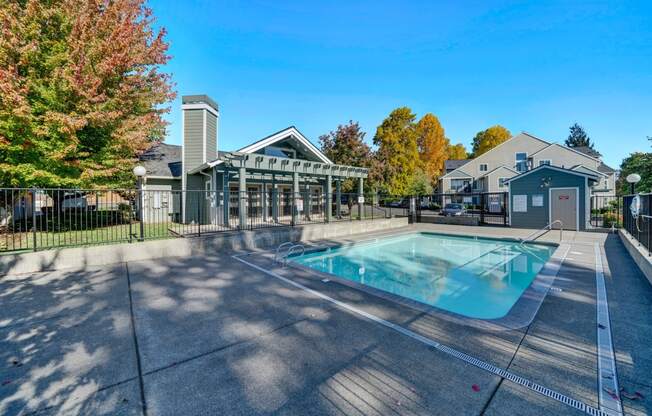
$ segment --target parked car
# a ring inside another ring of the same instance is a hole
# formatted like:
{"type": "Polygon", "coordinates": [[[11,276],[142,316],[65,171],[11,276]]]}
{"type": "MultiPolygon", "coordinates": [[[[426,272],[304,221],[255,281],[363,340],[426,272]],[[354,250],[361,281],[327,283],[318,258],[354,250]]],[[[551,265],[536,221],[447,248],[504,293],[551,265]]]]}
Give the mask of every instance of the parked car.
{"type": "Polygon", "coordinates": [[[463,204],[459,203],[449,203],[445,205],[445,206],[441,211],[441,215],[448,216],[460,216],[465,214],[466,210],[463,204]]]}
{"type": "Polygon", "coordinates": [[[76,210],[94,210],[96,205],[90,205],[87,203],[86,194],[79,192],[74,192],[72,193],[68,193],[63,196],[63,200],[61,203],[61,211],[76,210]]]}
{"type": "Polygon", "coordinates": [[[388,205],[389,207],[398,208],[407,208],[409,205],[409,199],[407,198],[400,198],[402,199],[395,200],[389,203],[388,205]]]}

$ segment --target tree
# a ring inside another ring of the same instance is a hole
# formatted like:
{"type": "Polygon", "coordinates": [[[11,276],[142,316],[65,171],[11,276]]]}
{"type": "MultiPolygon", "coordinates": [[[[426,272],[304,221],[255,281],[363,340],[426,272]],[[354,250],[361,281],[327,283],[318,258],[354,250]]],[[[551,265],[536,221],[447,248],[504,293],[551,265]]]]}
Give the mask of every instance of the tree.
{"type": "Polygon", "coordinates": [[[417,146],[420,159],[420,168],[429,180],[429,184],[434,184],[444,169],[444,163],[447,158],[447,150],[449,142],[445,136],[445,132],[438,119],[435,115],[428,113],[421,118],[416,126],[417,146]]]}
{"type": "Polygon", "coordinates": [[[495,125],[487,129],[477,133],[473,139],[472,151],[473,153],[473,157],[477,157],[482,154],[492,149],[498,145],[506,141],[511,137],[511,132],[504,127],[499,125],[495,125]]]}
{"type": "Polygon", "coordinates": [[[89,0],[82,2],[71,0],[6,0],[0,3],[0,118],[0,185],[7,186],[71,187],[103,185],[120,186],[133,185],[131,170],[138,154],[147,148],[152,141],[162,140],[166,131],[162,115],[170,109],[164,107],[174,96],[169,75],[159,72],[159,67],[168,61],[164,30],[154,31],[152,11],[144,5],[145,0],[89,0]]]}
{"type": "Polygon", "coordinates": [[[383,191],[393,195],[407,195],[409,187],[413,180],[418,165],[419,157],[417,146],[415,121],[416,117],[408,107],[403,107],[393,110],[377,129],[373,142],[378,148],[376,152],[376,161],[373,176],[379,179],[379,186],[383,191]]]}
{"type": "Polygon", "coordinates": [[[565,142],[565,145],[569,147],[588,147],[592,149],[595,147],[582,127],[578,123],[574,123],[569,129],[570,133],[568,137],[565,142]]]}
{"type": "Polygon", "coordinates": [[[419,168],[417,168],[413,177],[408,187],[408,193],[411,195],[431,195],[433,192],[432,179],[426,172],[419,168]]]}
{"type": "Polygon", "coordinates": [[[467,159],[469,156],[467,151],[465,147],[462,143],[457,143],[459,144],[451,145],[449,144],[446,151],[448,160],[460,160],[467,159]]]}
{"type": "MultiPolygon", "coordinates": [[[[357,122],[350,121],[345,125],[338,125],[337,129],[319,137],[322,152],[331,160],[335,163],[345,165],[365,167],[370,167],[372,155],[371,149],[364,141],[365,134],[361,129],[357,122]]],[[[343,181],[342,188],[343,192],[357,192],[357,183],[352,179],[343,181]]]]}
{"type": "Polygon", "coordinates": [[[636,192],[650,192],[652,189],[652,153],[640,152],[635,152],[623,160],[620,167],[621,172],[620,173],[617,185],[617,193],[620,195],[630,194],[631,190],[631,185],[626,181],[626,177],[632,173],[638,173],[641,177],[641,181],[636,184],[635,188],[636,192]]]}

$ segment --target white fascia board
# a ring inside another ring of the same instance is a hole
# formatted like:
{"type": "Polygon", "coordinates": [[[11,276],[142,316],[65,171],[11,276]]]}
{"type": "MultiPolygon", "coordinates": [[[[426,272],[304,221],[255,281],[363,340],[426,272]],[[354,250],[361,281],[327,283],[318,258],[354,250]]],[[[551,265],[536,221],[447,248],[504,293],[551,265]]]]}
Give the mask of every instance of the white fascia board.
{"type": "Polygon", "coordinates": [[[328,158],[295,128],[291,127],[281,131],[266,139],[240,149],[238,152],[247,153],[252,153],[264,147],[268,146],[286,138],[291,135],[304,145],[317,157],[324,163],[335,164],[328,158]]]}
{"type": "Polygon", "coordinates": [[[199,103],[195,103],[197,104],[184,104],[181,106],[182,110],[206,110],[217,117],[219,117],[219,113],[213,108],[207,104],[199,103]]]}

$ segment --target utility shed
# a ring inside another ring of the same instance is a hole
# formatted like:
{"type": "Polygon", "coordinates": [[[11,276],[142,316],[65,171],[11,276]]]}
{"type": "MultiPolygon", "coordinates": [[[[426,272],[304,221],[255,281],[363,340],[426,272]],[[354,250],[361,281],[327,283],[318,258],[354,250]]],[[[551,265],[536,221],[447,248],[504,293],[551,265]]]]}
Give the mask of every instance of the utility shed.
{"type": "MultiPolygon", "coordinates": [[[[512,227],[521,228],[540,229],[556,221],[561,221],[563,229],[574,230],[584,230],[588,227],[590,216],[590,188],[599,181],[598,174],[561,168],[549,165],[543,165],[512,178],[508,180],[509,190],[510,223],[512,227]]],[[[553,228],[558,229],[560,224],[554,224],[553,228]]]]}

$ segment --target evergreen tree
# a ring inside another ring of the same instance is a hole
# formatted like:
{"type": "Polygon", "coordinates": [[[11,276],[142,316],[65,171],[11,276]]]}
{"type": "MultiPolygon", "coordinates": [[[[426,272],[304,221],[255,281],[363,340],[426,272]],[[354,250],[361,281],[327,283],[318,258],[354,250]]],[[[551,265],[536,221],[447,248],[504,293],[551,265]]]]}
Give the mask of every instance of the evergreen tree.
{"type": "Polygon", "coordinates": [[[0,2],[0,166],[0,186],[83,187],[97,185],[119,186],[134,185],[131,170],[138,154],[147,148],[152,141],[164,139],[165,125],[162,115],[169,109],[162,107],[174,97],[169,76],[157,70],[168,61],[164,30],[154,30],[151,10],[145,6],[145,0],[86,0],[82,2],[74,0],[5,0],[0,2]]]}
{"type": "Polygon", "coordinates": [[[417,144],[420,160],[420,168],[428,179],[430,184],[435,184],[438,178],[444,169],[444,163],[447,158],[447,149],[449,145],[449,141],[445,136],[445,132],[438,119],[435,115],[428,113],[421,118],[416,126],[417,144]]]}
{"type": "Polygon", "coordinates": [[[377,129],[373,142],[377,146],[376,159],[373,176],[378,179],[381,190],[393,195],[407,195],[419,163],[419,155],[417,147],[417,139],[415,121],[416,117],[408,107],[402,107],[393,110],[377,129]]]}
{"type": "Polygon", "coordinates": [[[477,157],[486,152],[492,149],[498,145],[506,141],[511,137],[511,133],[504,126],[496,125],[477,133],[473,140],[473,157],[477,157]]]}
{"type": "Polygon", "coordinates": [[[574,123],[569,129],[570,133],[568,137],[565,142],[565,145],[569,147],[588,147],[592,149],[595,147],[588,136],[582,127],[578,123],[574,123]]]}

